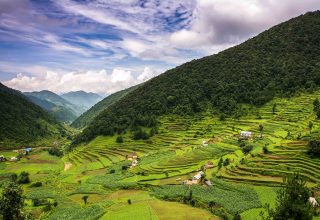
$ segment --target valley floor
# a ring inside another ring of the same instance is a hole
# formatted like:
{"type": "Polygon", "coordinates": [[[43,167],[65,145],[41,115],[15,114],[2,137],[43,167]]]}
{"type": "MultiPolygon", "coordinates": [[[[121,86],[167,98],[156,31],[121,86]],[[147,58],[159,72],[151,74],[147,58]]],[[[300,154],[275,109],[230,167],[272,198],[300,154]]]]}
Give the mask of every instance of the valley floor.
{"type": "MultiPolygon", "coordinates": [[[[80,146],[62,158],[49,155],[45,149],[36,149],[18,162],[0,162],[0,182],[6,181],[12,173],[30,172],[32,184],[23,185],[27,200],[27,210],[31,211],[37,218],[46,219],[201,219],[217,219],[222,216],[232,218],[235,213],[239,212],[244,220],[259,219],[259,213],[264,210],[263,205],[267,203],[274,207],[276,198],[276,191],[280,187],[284,176],[297,172],[304,176],[316,197],[320,196],[319,186],[320,182],[320,159],[309,157],[307,153],[307,140],[319,137],[320,121],[316,119],[312,109],[312,102],[320,93],[302,95],[288,99],[276,99],[258,109],[243,109],[249,112],[248,116],[220,121],[218,116],[209,114],[192,117],[185,117],[170,115],[161,118],[157,134],[145,141],[133,141],[128,133],[123,136],[124,143],[116,143],[116,137],[98,137],[86,145],[80,146]],[[182,181],[190,179],[202,169],[206,179],[212,181],[212,186],[207,186],[202,182],[191,186],[183,185],[182,181]],[[43,205],[34,206],[33,202],[36,198],[44,202],[55,201],[59,204],[50,211],[43,211],[43,205]],[[254,135],[247,140],[239,141],[240,131],[251,131],[254,135]],[[132,161],[128,160],[134,151],[139,158],[137,166],[130,168],[132,161]],[[31,187],[33,182],[42,182],[42,187],[31,187]],[[201,168],[210,161],[213,167],[207,169],[201,168]],[[88,196],[88,202],[85,206],[83,196],[88,196]],[[251,145],[249,153],[243,149],[251,145]],[[276,112],[271,111],[276,103],[276,112]],[[309,126],[311,121],[313,125],[311,130],[309,126]],[[259,130],[259,124],[264,128],[259,130]]],[[[0,153],[6,157],[16,156],[13,151],[5,151],[0,153]]]]}

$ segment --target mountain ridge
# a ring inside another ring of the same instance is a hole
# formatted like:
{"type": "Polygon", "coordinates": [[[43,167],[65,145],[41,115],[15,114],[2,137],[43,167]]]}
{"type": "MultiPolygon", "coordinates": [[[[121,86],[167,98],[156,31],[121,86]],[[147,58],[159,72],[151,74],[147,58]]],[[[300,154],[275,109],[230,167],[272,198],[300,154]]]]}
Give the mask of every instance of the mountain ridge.
{"type": "Polygon", "coordinates": [[[319,63],[316,57],[320,56],[320,11],[307,13],[275,26],[253,38],[237,46],[228,49],[219,53],[186,63],[170,70],[150,80],[140,87],[117,102],[95,118],[91,124],[79,135],[74,144],[89,140],[99,135],[112,135],[116,133],[121,133],[128,129],[142,126],[151,127],[155,126],[156,117],[167,113],[182,114],[191,114],[203,111],[209,108],[217,109],[212,112],[218,114],[234,115],[241,114],[241,104],[260,106],[276,96],[289,96],[300,90],[311,89],[320,85],[319,63]]]}

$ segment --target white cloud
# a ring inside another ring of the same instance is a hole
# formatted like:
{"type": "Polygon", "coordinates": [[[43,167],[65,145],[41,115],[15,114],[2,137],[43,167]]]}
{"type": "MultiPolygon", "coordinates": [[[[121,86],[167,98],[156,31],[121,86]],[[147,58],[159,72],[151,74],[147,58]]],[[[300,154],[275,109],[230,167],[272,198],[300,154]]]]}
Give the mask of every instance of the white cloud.
{"type": "Polygon", "coordinates": [[[208,53],[213,50],[220,50],[241,42],[259,33],[272,26],[291,18],[307,12],[319,9],[320,5],[320,0],[307,0],[303,1],[297,0],[243,0],[239,1],[229,0],[197,0],[195,8],[193,12],[193,18],[189,27],[177,31],[171,34],[170,40],[177,48],[188,47],[197,50],[202,50],[208,53]]]}
{"type": "Polygon", "coordinates": [[[146,81],[152,78],[158,74],[150,68],[149,67],[145,67],[143,72],[137,77],[138,80],[144,82],[142,81],[146,81]]]}
{"type": "Polygon", "coordinates": [[[47,71],[40,74],[39,73],[31,75],[21,73],[11,80],[2,82],[9,87],[22,91],[30,91],[49,90],[58,93],[62,93],[70,91],[84,90],[88,92],[105,93],[110,94],[143,82],[155,76],[155,72],[148,67],[146,67],[142,73],[135,77],[131,70],[116,68],[110,73],[103,69],[99,71],[74,72],[60,73],[53,71],[47,71]]]}

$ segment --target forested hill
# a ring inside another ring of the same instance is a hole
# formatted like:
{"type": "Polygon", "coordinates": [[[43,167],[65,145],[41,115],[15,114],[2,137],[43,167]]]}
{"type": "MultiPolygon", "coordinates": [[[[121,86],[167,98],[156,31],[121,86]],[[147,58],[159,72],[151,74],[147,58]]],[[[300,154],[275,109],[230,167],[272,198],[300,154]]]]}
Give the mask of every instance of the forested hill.
{"type": "Polygon", "coordinates": [[[124,90],[115,93],[108,96],[96,104],[74,121],[71,125],[72,126],[76,128],[83,128],[92,122],[93,119],[110,106],[118,101],[126,95],[137,88],[139,85],[138,86],[134,86],[124,90]]]}
{"type": "Polygon", "coordinates": [[[169,113],[186,114],[191,114],[202,111],[210,105],[225,114],[234,114],[238,111],[237,104],[244,103],[255,105],[262,105],[277,95],[289,95],[301,90],[312,89],[320,84],[320,12],[317,11],[300,16],[278,25],[239,45],[214,55],[192,61],[170,70],[149,81],[126,96],[99,115],[82,133],[74,143],[87,141],[99,135],[111,135],[116,132],[120,133],[129,128],[136,128],[140,126],[154,126],[156,116],[169,113]]]}
{"type": "Polygon", "coordinates": [[[64,128],[51,116],[46,112],[36,105],[31,102],[21,93],[15,90],[9,88],[0,83],[0,147],[4,147],[6,148],[33,143],[41,139],[52,137],[60,137],[64,132],[64,128]]]}

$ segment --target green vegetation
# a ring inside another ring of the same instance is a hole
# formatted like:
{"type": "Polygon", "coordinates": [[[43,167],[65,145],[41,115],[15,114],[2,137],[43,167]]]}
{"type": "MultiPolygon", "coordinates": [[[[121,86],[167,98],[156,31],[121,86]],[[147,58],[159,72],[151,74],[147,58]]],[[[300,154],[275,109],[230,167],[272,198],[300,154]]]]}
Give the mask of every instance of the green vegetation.
{"type": "Polygon", "coordinates": [[[29,219],[28,215],[27,215],[23,213],[24,199],[22,190],[16,183],[12,182],[10,182],[4,186],[0,200],[0,213],[3,220],[18,220],[29,219]]]}
{"type": "Polygon", "coordinates": [[[44,90],[43,91],[37,92],[28,92],[24,93],[32,102],[38,105],[49,112],[58,120],[63,122],[67,122],[69,123],[75,120],[79,115],[85,111],[85,109],[81,108],[80,107],[73,104],[56,94],[50,91],[44,90]]]}
{"type": "Polygon", "coordinates": [[[0,106],[1,104],[0,113],[0,147],[5,148],[13,148],[22,145],[30,145],[28,144],[37,145],[42,144],[51,140],[51,145],[54,140],[62,139],[61,138],[67,135],[65,129],[47,113],[39,107],[32,103],[23,95],[19,92],[11,89],[1,84],[0,85],[0,106]]]}
{"type": "Polygon", "coordinates": [[[260,106],[271,100],[275,97],[290,96],[302,90],[312,91],[320,84],[318,59],[319,55],[320,27],[320,11],[303,15],[276,26],[242,44],[226,50],[220,53],[187,63],[166,72],[142,85],[112,105],[93,120],[77,139],[74,143],[79,143],[90,140],[99,135],[112,135],[116,133],[122,133],[130,128],[134,130],[136,126],[149,127],[154,127],[157,117],[170,113],[182,115],[189,115],[210,110],[212,115],[221,112],[226,116],[233,115],[237,117],[245,116],[248,112],[245,104],[260,106]]]}
{"type": "Polygon", "coordinates": [[[101,101],[94,105],[94,106],[84,113],[79,117],[72,123],[72,126],[76,128],[83,128],[90,124],[93,120],[96,117],[110,106],[114,104],[129,93],[135,90],[140,85],[138,85],[115,93],[108,96],[101,101]]]}
{"type": "Polygon", "coordinates": [[[276,205],[275,210],[268,208],[268,213],[269,215],[267,219],[281,220],[284,219],[297,219],[313,220],[313,209],[311,205],[308,200],[311,195],[310,190],[305,186],[306,182],[297,174],[292,174],[294,175],[288,177],[284,179],[285,187],[278,191],[276,205]]]}

